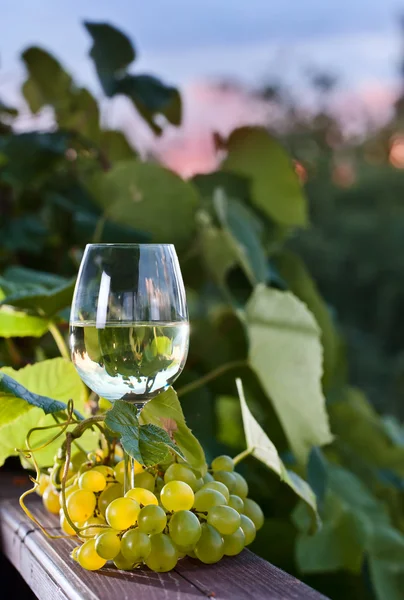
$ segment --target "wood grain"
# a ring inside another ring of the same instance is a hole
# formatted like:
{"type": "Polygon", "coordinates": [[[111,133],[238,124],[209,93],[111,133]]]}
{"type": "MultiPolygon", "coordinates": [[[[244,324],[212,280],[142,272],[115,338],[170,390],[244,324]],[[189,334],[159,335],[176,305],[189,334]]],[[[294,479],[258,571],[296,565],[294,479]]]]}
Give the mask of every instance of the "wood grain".
{"type": "MultiPolygon", "coordinates": [[[[0,475],[0,517],[1,547],[3,552],[23,577],[38,598],[49,600],[180,600],[199,600],[203,598],[214,598],[222,600],[324,600],[324,596],[245,549],[238,557],[225,558],[215,565],[204,565],[189,558],[181,559],[173,572],[161,574],[155,573],[145,567],[132,572],[124,572],[108,566],[97,572],[87,572],[70,558],[70,552],[78,542],[70,538],[51,540],[44,536],[32,521],[27,518],[18,504],[17,497],[28,485],[21,479],[18,486],[8,475],[7,480],[0,475]]],[[[39,497],[34,494],[27,499],[27,505],[36,518],[54,535],[60,532],[58,517],[46,512],[39,497]]]]}

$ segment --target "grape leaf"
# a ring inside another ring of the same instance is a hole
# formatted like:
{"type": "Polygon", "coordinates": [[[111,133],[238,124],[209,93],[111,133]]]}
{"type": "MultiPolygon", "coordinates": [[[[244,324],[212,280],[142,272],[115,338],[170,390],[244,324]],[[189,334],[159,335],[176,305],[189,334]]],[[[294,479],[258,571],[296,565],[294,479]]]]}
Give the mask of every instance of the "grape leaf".
{"type": "Polygon", "coordinates": [[[34,337],[40,337],[46,333],[48,329],[48,320],[45,318],[30,315],[22,311],[15,310],[8,306],[4,306],[0,308],[0,337],[8,338],[13,337],[25,337],[29,336],[34,337]]]}
{"type": "Polygon", "coordinates": [[[319,526],[320,521],[317,509],[316,497],[310,486],[294,472],[287,469],[280,458],[275,446],[256,420],[249,409],[245,398],[241,380],[237,378],[236,382],[240,401],[247,448],[251,449],[251,453],[254,457],[280,476],[281,480],[285,483],[307,504],[311,511],[312,517],[312,530],[319,526]]]}
{"type": "Polygon", "coordinates": [[[117,400],[106,414],[105,424],[111,431],[120,435],[120,439],[124,450],[141,464],[147,466],[153,466],[168,459],[170,449],[183,459],[185,458],[177,445],[172,441],[166,431],[152,424],[142,425],[139,424],[137,407],[133,404],[122,400],[117,400]]]}
{"type": "MultiPolygon", "coordinates": [[[[85,413],[85,403],[87,399],[87,391],[71,362],[62,358],[56,358],[29,365],[17,371],[9,367],[1,368],[0,376],[0,465],[2,465],[7,457],[17,455],[16,448],[23,448],[25,444],[25,436],[30,428],[40,426],[53,425],[54,421],[51,415],[44,412],[44,408],[48,411],[53,410],[63,410],[68,400],[73,398],[76,409],[81,413],[85,413]]],[[[60,440],[56,440],[53,444],[35,454],[40,466],[52,464],[57,448],[60,444],[60,440]]],[[[33,441],[35,445],[50,438],[55,432],[46,431],[35,434],[33,441]]],[[[94,446],[94,436],[87,436],[89,449],[94,446]]]]}
{"type": "Polygon", "coordinates": [[[176,431],[172,431],[172,436],[175,442],[182,452],[190,466],[202,475],[206,473],[207,469],[206,460],[203,449],[198,441],[186,424],[183,412],[175,390],[172,387],[159,394],[145,405],[141,413],[140,420],[144,423],[150,423],[159,426],[163,426],[167,423],[166,419],[170,419],[170,429],[173,430],[172,421],[175,421],[177,427],[176,431]]]}
{"type": "Polygon", "coordinates": [[[298,461],[305,465],[312,446],[321,446],[332,441],[323,393],[321,387],[322,365],[322,349],[320,341],[320,330],[312,315],[304,304],[292,294],[258,285],[255,289],[246,306],[246,323],[250,341],[249,358],[250,364],[260,380],[277,413],[290,445],[298,461]]]}
{"type": "Polygon", "coordinates": [[[300,184],[288,154],[278,141],[270,135],[264,127],[242,127],[232,132],[227,143],[228,155],[222,165],[222,170],[251,178],[251,199],[255,206],[264,212],[276,222],[284,226],[304,226],[308,222],[306,201],[300,184]]]}

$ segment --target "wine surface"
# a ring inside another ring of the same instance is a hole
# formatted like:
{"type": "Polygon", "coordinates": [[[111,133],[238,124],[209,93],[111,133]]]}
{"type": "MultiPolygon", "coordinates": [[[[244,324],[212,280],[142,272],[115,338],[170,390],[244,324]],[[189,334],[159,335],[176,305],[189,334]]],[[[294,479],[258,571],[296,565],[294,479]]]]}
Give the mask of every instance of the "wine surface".
{"type": "Polygon", "coordinates": [[[134,400],[152,397],[172,383],[183,369],[188,352],[189,324],[185,322],[164,323],[160,322],[141,323],[123,322],[106,323],[104,328],[97,328],[94,321],[82,322],[70,323],[70,345],[72,352],[72,359],[81,378],[95,393],[109,400],[123,399],[134,400]]]}

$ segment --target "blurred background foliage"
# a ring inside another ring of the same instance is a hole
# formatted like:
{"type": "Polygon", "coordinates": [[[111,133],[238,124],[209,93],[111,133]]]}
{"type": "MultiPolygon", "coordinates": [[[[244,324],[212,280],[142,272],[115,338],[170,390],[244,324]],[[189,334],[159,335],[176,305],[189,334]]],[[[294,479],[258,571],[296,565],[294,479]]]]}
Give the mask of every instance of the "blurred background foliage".
{"type": "MultiPolygon", "coordinates": [[[[404,368],[401,316],[404,299],[402,244],[404,221],[401,193],[404,189],[404,99],[398,100],[393,121],[349,142],[328,109],[328,97],[336,81],[326,74],[313,77],[313,86],[320,100],[318,113],[308,116],[282,86],[267,86],[256,93],[281,107],[284,117],[281,146],[264,128],[241,128],[227,138],[214,137],[221,167],[215,172],[185,181],[153,160],[144,163],[122,132],[101,127],[99,105],[89,90],[77,86],[55,57],[33,46],[22,53],[27,76],[21,92],[34,115],[45,106],[53,109],[55,125],[51,131],[16,133],[12,125],[18,111],[0,103],[0,364],[17,368],[58,356],[64,349],[71,296],[83,249],[87,242],[175,242],[186,285],[191,321],[191,342],[188,363],[177,387],[188,422],[204,446],[208,459],[221,452],[234,455],[246,448],[235,379],[241,376],[250,410],[274,443],[287,467],[306,479],[316,496],[323,527],[312,535],[307,508],[276,475],[250,456],[242,466],[253,496],[264,507],[266,522],[252,549],[333,598],[401,599],[404,586],[404,437],[403,420],[404,368]],[[322,389],[318,386],[321,360],[323,364],[322,389]]],[[[136,73],[136,49],[127,37],[105,24],[85,23],[94,44],[90,53],[105,97],[125,94],[156,136],[169,124],[181,123],[182,100],[177,89],[152,76],[136,73]]]]}

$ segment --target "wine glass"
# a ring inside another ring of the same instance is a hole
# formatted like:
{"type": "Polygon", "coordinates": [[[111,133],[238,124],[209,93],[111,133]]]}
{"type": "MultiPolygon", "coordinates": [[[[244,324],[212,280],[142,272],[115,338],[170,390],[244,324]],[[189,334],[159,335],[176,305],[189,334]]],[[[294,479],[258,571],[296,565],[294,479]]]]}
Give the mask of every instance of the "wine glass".
{"type": "MultiPolygon", "coordinates": [[[[81,263],[74,293],[70,319],[70,344],[73,362],[81,378],[92,391],[110,401],[121,399],[134,403],[140,411],[147,401],[172,384],[183,369],[188,351],[189,325],[184,286],[178,260],[174,246],[170,244],[88,244],[86,248],[81,263]]],[[[125,456],[131,466],[129,484],[134,485],[133,460],[125,456]]]]}

